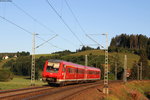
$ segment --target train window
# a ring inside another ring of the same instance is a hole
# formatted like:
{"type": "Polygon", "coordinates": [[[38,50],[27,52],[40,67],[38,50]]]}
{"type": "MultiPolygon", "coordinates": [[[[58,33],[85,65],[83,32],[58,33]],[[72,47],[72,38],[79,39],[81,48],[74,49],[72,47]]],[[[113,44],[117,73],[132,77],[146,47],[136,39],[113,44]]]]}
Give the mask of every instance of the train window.
{"type": "Polygon", "coordinates": [[[48,62],[48,65],[46,71],[49,72],[53,73],[57,73],[59,69],[59,65],[61,64],[57,63],[48,62]]]}
{"type": "Polygon", "coordinates": [[[74,73],[75,70],[72,68],[68,68],[68,73],[74,73]]]}
{"type": "Polygon", "coordinates": [[[59,68],[55,68],[52,66],[47,66],[47,72],[56,73],[58,72],[59,68]]]}
{"type": "Polygon", "coordinates": [[[68,68],[68,73],[70,73],[70,68],[68,68]]]}
{"type": "Polygon", "coordinates": [[[82,69],[78,69],[78,73],[81,74],[85,73],[84,72],[84,70],[82,69]]]}

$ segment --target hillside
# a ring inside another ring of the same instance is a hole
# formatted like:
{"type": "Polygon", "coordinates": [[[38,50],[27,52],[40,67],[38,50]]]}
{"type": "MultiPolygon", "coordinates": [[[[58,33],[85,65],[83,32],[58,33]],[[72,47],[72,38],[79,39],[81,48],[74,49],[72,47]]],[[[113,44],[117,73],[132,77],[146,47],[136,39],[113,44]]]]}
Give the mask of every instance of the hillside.
{"type": "MultiPolygon", "coordinates": [[[[129,69],[130,68],[131,68],[134,62],[139,60],[140,57],[137,55],[130,53],[123,53],[111,52],[113,53],[109,53],[109,57],[111,60],[111,57],[115,56],[117,53],[119,55],[120,59],[121,62],[124,63],[124,55],[127,55],[127,61],[128,65],[127,63],[129,69]]],[[[73,56],[77,57],[77,56],[92,55],[103,55],[104,57],[105,53],[103,50],[86,50],[88,51],[84,51],[71,54],[67,55],[64,56],[73,56]]],[[[35,56],[38,58],[41,56],[52,56],[55,54],[40,54],[35,56]]],[[[150,61],[149,59],[149,63],[150,65],[150,61]]]]}
{"type": "Polygon", "coordinates": [[[42,56],[46,57],[49,56],[54,56],[58,54],[36,54],[35,56],[36,58],[40,58],[42,56]]]}
{"type": "MultiPolygon", "coordinates": [[[[114,53],[109,53],[109,57],[113,57],[114,56],[117,54],[118,54],[122,63],[124,63],[124,55],[127,55],[127,60],[128,64],[127,64],[129,68],[131,68],[134,62],[139,60],[140,57],[137,55],[129,53],[120,53],[112,52],[114,53]]],[[[105,52],[101,50],[90,50],[86,51],[80,52],[74,54],[70,54],[70,56],[75,56],[88,55],[90,54],[95,55],[105,55],[105,52]]]]}

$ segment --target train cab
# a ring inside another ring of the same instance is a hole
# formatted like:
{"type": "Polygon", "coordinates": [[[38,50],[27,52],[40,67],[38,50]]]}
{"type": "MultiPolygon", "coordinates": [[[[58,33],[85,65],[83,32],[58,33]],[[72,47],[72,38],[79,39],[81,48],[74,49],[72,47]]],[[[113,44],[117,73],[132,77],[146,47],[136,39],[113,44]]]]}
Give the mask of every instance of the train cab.
{"type": "Polygon", "coordinates": [[[57,82],[57,78],[58,80],[61,76],[60,72],[62,71],[60,69],[62,68],[60,67],[61,63],[59,61],[49,60],[47,61],[46,61],[43,71],[42,75],[43,77],[43,81],[47,81],[49,83],[56,83],[57,82]]]}

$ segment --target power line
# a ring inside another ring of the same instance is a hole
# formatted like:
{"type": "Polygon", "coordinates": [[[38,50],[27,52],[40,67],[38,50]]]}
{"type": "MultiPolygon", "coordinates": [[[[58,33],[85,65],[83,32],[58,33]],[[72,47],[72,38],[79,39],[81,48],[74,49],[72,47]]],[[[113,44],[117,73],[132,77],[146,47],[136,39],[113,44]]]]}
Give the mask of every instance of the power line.
{"type": "Polygon", "coordinates": [[[73,16],[75,20],[84,34],[86,34],[85,30],[83,28],[79,22],[78,18],[76,17],[73,11],[69,5],[69,3],[65,0],[64,0],[66,4],[73,16]]]}
{"type": "Polygon", "coordinates": [[[38,48],[46,43],[51,40],[57,36],[59,35],[56,35],[54,36],[43,43],[37,46],[36,48],[38,48]]]}
{"type": "Polygon", "coordinates": [[[48,4],[56,14],[61,20],[63,23],[69,30],[75,37],[83,46],[83,44],[82,42],[78,37],[72,30],[62,17],[60,15],[57,11],[51,4],[49,1],[50,0],[46,0],[48,4]]]}
{"type": "Polygon", "coordinates": [[[68,43],[72,45],[70,46],[79,46],[75,44],[71,41],[70,41],[62,36],[59,35],[60,38],[64,40],[68,43]]]}
{"type": "MultiPolygon", "coordinates": [[[[13,2],[11,2],[15,7],[21,11],[26,15],[32,19],[34,21],[40,25],[44,28],[48,30],[52,33],[56,34],[56,32],[52,30],[48,27],[42,23],[32,16],[27,12],[23,9],[13,2]]],[[[66,41],[69,41],[69,42],[66,42],[72,45],[75,45],[71,43],[71,41],[70,41],[66,39],[61,36],[60,37],[66,41]]],[[[51,45],[52,45],[52,44],[51,43],[51,45]]]]}
{"type": "MultiPolygon", "coordinates": [[[[64,49],[52,44],[52,43],[47,42],[49,44],[52,46],[61,50],[66,50],[64,49]]],[[[38,36],[37,37],[46,42],[46,41],[46,40],[38,36]]]]}
{"type": "Polygon", "coordinates": [[[95,40],[92,38],[87,34],[86,35],[87,37],[96,43],[103,48],[105,48],[95,40]]]}
{"type": "MultiPolygon", "coordinates": [[[[15,26],[29,34],[32,35],[32,34],[33,33],[28,30],[22,27],[11,21],[1,16],[0,17],[0,18],[15,26]]],[[[58,47],[48,42],[47,43],[54,47],[59,49],[64,50],[64,49],[58,47]]],[[[35,36],[42,40],[46,42],[46,40],[38,36],[35,36]]]]}
{"type": "Polygon", "coordinates": [[[31,35],[32,35],[32,32],[31,32],[26,29],[25,29],[11,21],[1,16],[0,17],[1,18],[11,24],[15,26],[28,33],[31,35]]]}
{"type": "Polygon", "coordinates": [[[44,28],[48,30],[52,33],[53,33],[57,34],[52,30],[50,29],[45,25],[32,16],[20,7],[16,4],[13,2],[11,2],[14,6],[25,14],[29,17],[34,21],[40,25],[44,28]]]}

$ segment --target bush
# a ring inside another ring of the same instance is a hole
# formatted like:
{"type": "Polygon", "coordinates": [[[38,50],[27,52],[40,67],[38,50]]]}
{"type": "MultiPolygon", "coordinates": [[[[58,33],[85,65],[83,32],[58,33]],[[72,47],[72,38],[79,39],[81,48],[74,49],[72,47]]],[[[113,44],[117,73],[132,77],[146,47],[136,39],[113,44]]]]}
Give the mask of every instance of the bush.
{"type": "Polygon", "coordinates": [[[0,81],[9,81],[13,79],[13,74],[8,70],[0,70],[0,81]]]}
{"type": "Polygon", "coordinates": [[[109,76],[109,80],[115,80],[115,75],[112,73],[110,73],[109,76]]]}

